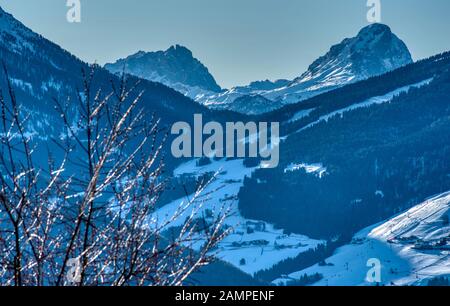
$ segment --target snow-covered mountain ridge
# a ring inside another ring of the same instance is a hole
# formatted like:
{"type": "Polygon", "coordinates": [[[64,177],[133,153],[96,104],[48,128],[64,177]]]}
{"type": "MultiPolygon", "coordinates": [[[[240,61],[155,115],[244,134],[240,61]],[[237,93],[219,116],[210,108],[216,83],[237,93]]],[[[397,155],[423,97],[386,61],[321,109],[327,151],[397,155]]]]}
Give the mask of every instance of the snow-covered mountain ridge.
{"type": "Polygon", "coordinates": [[[315,60],[303,74],[293,80],[282,79],[273,82],[268,80],[253,82],[246,86],[240,86],[225,90],[221,90],[207,70],[200,62],[192,56],[192,52],[184,47],[176,46],[165,51],[153,52],[139,52],[113,64],[108,64],[104,67],[114,73],[118,73],[124,71],[142,78],[162,83],[180,92],[194,100],[213,109],[225,109],[252,115],[264,113],[280,108],[285,105],[298,102],[344,85],[388,72],[412,62],[411,54],[406,46],[391,30],[388,26],[381,24],[373,24],[363,28],[354,38],[346,38],[340,43],[335,45],[324,55],[315,60]]]}

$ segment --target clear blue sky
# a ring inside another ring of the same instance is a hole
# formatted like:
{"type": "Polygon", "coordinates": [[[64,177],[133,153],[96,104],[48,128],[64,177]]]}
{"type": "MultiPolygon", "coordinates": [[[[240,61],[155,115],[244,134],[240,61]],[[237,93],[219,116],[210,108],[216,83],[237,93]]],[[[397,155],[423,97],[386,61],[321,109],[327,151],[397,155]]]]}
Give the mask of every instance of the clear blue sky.
{"type": "MultiPolygon", "coordinates": [[[[328,50],[331,45],[341,41],[345,37],[353,36],[366,24],[367,0],[82,0],[82,23],[73,25],[66,21],[66,0],[0,0],[1,6],[35,31],[55,42],[84,60],[101,64],[126,56],[139,50],[151,51],[165,49],[174,44],[185,44],[208,67],[221,86],[228,87],[262,79],[293,78],[301,74],[313,60],[328,50]]],[[[382,0],[382,22],[389,25],[397,35],[406,42],[416,60],[450,49],[450,0],[382,0]]]]}

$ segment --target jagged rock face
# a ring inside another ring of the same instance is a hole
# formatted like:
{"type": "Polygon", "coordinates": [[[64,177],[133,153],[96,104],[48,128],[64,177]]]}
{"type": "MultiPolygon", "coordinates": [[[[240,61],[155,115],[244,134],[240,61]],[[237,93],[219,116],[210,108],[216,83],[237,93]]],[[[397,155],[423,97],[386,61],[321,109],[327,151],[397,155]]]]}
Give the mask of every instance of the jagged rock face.
{"type": "Polygon", "coordinates": [[[151,52],[145,52],[141,51],[124,59],[119,60],[114,63],[105,65],[105,68],[114,73],[119,73],[124,72],[149,80],[162,83],[168,86],[187,94],[189,90],[201,89],[206,91],[217,92],[221,91],[220,87],[204,65],[194,57],[191,51],[185,47],[178,45],[171,47],[165,51],[151,52]]]}
{"type": "Polygon", "coordinates": [[[263,110],[270,108],[276,109],[281,107],[284,105],[279,102],[269,100],[261,95],[245,95],[240,97],[233,101],[232,106],[228,109],[238,112],[250,115],[256,115],[266,112],[263,110]]]}
{"type": "Polygon", "coordinates": [[[405,43],[392,33],[388,26],[380,24],[374,24],[361,30],[351,46],[351,59],[354,65],[354,72],[361,77],[365,78],[376,75],[385,73],[389,71],[411,63],[413,61],[410,53],[405,43]]]}

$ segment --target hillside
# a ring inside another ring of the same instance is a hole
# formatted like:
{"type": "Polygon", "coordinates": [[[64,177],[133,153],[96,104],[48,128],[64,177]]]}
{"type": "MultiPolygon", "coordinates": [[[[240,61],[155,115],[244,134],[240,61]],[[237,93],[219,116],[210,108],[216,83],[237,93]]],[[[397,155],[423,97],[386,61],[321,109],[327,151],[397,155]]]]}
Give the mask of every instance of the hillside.
{"type": "Polygon", "coordinates": [[[356,286],[361,285],[372,286],[377,284],[368,282],[366,276],[369,269],[366,262],[373,257],[381,261],[381,285],[401,286],[422,285],[428,285],[430,281],[438,277],[450,277],[450,260],[448,252],[450,248],[450,227],[449,223],[450,211],[450,196],[448,192],[431,198],[407,211],[381,224],[368,227],[357,234],[350,244],[338,249],[334,255],[324,261],[328,265],[316,265],[301,271],[290,274],[286,279],[276,279],[275,283],[282,284],[299,278],[304,275],[320,274],[324,277],[314,285],[345,286],[356,286]]]}

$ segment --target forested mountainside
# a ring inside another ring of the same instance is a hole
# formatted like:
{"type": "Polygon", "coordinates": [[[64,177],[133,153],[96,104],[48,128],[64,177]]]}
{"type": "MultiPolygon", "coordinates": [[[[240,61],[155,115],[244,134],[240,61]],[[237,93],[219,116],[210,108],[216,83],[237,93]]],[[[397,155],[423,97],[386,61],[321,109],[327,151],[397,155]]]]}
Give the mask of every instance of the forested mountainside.
{"type": "Polygon", "coordinates": [[[329,51],[315,60],[304,73],[292,80],[256,81],[244,86],[236,86],[230,89],[221,89],[207,69],[198,59],[194,58],[192,52],[185,47],[177,45],[171,47],[165,51],[147,52],[142,51],[119,60],[112,64],[106,64],[105,68],[114,73],[125,72],[148,80],[160,82],[180,92],[201,104],[205,105],[212,109],[225,109],[249,115],[261,114],[280,108],[284,105],[304,100],[330,90],[396,69],[412,62],[412,57],[405,43],[393,33],[387,25],[381,24],[373,24],[362,28],[356,36],[344,39],[339,43],[332,46],[329,51]]]}
{"type": "Polygon", "coordinates": [[[290,284],[296,279],[310,280],[310,284],[325,286],[371,286],[375,285],[367,276],[367,260],[377,258],[382,266],[382,275],[376,285],[381,286],[449,286],[450,264],[448,253],[450,246],[450,230],[449,226],[450,208],[450,193],[447,192],[428,198],[422,203],[416,205],[412,208],[383,222],[370,226],[357,233],[349,244],[340,248],[327,258],[323,259],[319,263],[293,273],[289,273],[273,282],[277,284],[290,284]]]}
{"type": "Polygon", "coordinates": [[[450,189],[450,53],[445,53],[386,74],[327,93],[300,104],[287,107],[281,111],[270,114],[268,118],[283,118],[288,121],[298,112],[307,109],[314,109],[296,122],[288,122],[285,128],[285,139],[281,145],[281,165],[276,169],[257,170],[251,178],[247,178],[239,194],[241,212],[245,217],[265,220],[289,231],[322,238],[329,238],[343,235],[348,236],[368,225],[378,222],[403,210],[427,197],[450,189]],[[389,97],[388,93],[404,87],[397,96],[389,97]],[[375,98],[374,103],[367,103],[371,98],[375,98]]]}

